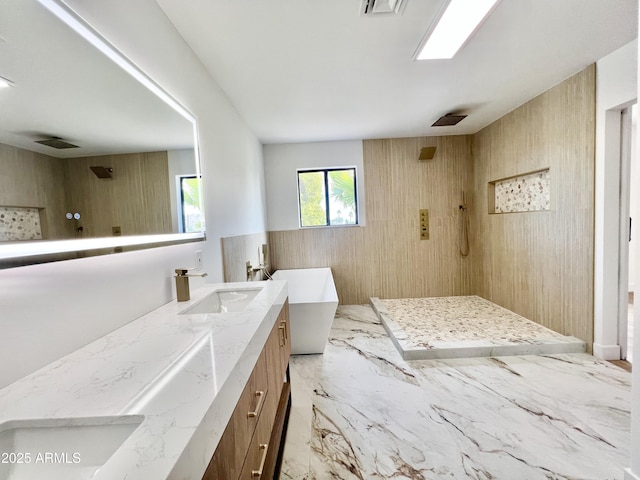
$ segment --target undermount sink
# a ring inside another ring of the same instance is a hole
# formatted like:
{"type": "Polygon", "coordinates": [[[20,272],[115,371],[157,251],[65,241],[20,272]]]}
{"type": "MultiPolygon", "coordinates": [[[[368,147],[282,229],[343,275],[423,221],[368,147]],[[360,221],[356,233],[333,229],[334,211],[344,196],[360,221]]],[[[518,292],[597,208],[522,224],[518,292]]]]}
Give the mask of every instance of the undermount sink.
{"type": "Polygon", "coordinates": [[[180,314],[199,314],[216,313],[239,312],[243,311],[259,293],[263,289],[261,288],[225,290],[217,290],[210,294],[194,305],[180,312],[180,314]]]}
{"type": "Polygon", "coordinates": [[[43,478],[50,480],[90,480],[142,422],[144,416],[134,415],[122,417],[112,417],[24,420],[10,421],[0,424],[0,480],[17,480],[43,478]]]}

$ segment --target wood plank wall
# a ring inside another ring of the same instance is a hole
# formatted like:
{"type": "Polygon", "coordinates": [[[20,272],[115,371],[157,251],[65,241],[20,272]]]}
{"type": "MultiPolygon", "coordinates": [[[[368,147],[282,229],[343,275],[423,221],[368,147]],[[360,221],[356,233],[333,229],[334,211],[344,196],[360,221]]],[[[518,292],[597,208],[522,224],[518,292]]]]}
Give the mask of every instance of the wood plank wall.
{"type": "Polygon", "coordinates": [[[41,209],[41,225],[44,239],[56,239],[69,238],[73,236],[73,229],[65,217],[66,211],[65,207],[64,188],[60,188],[64,183],[64,166],[61,160],[49,156],[0,143],[0,205],[5,206],[35,207],[41,209]]]}
{"type": "Polygon", "coordinates": [[[67,189],[67,207],[82,214],[80,223],[83,227],[85,237],[112,236],[112,226],[119,226],[123,235],[172,233],[172,227],[167,152],[158,152],[123,154],[65,159],[66,185],[74,187],[67,189]],[[101,166],[113,168],[112,179],[100,179],[90,170],[89,166],[101,166]]]}
{"type": "MultiPolygon", "coordinates": [[[[263,260],[262,255],[262,244],[268,244],[267,232],[265,232],[221,238],[221,244],[223,260],[223,277],[225,282],[238,282],[247,281],[246,261],[250,261],[252,266],[258,267],[263,260]]],[[[253,272],[250,280],[254,281],[264,280],[262,272],[253,272]]],[[[269,255],[267,251],[267,260],[269,255]]]]}
{"type": "Polygon", "coordinates": [[[593,339],[594,174],[595,156],[595,65],[581,72],[518,108],[474,135],[473,147],[475,200],[472,205],[471,227],[474,256],[474,292],[513,311],[561,333],[575,336],[591,344],[593,339]],[[551,211],[488,215],[487,182],[550,167],[551,185],[551,211]]]}
{"type": "Polygon", "coordinates": [[[367,219],[364,227],[319,228],[270,232],[269,238],[272,254],[272,266],[279,269],[331,266],[341,304],[365,304],[373,296],[387,298],[462,295],[470,293],[472,285],[470,276],[472,256],[463,259],[458,252],[459,208],[461,192],[470,188],[472,176],[472,164],[470,152],[471,137],[464,136],[364,140],[364,164],[367,219]],[[430,209],[430,240],[420,240],[419,209],[430,209]],[[426,146],[437,146],[434,160],[418,161],[419,151],[426,146]]]}
{"type": "Polygon", "coordinates": [[[167,152],[160,152],[125,154],[67,159],[60,159],[7,145],[0,144],[0,205],[9,206],[37,207],[42,209],[41,214],[44,239],[76,238],[75,222],[66,220],[65,215],[66,211],[79,212],[82,216],[79,224],[84,228],[83,237],[112,236],[111,226],[121,226],[122,235],[163,233],[172,233],[167,152]],[[88,167],[97,165],[114,168],[113,179],[107,180],[97,178],[88,167]]]}

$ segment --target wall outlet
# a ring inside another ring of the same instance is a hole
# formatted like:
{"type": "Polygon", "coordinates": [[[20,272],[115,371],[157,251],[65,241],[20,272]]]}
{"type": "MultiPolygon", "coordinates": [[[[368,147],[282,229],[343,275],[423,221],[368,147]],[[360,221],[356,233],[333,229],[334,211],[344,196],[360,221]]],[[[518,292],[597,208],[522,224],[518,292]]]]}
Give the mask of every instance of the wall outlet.
{"type": "Polygon", "coordinates": [[[199,250],[195,252],[195,269],[200,271],[203,267],[203,259],[202,252],[203,251],[199,250]]]}

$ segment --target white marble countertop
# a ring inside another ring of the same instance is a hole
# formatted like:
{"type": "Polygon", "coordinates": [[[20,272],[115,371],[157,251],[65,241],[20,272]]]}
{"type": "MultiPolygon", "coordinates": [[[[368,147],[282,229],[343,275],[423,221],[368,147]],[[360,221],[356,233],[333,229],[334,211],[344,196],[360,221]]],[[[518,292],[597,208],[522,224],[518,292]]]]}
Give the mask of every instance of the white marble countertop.
{"type": "Polygon", "coordinates": [[[205,470],[287,296],[286,281],[208,284],[192,292],[190,301],[169,303],[18,381],[0,390],[0,424],[13,420],[84,418],[112,416],[143,415],[145,419],[92,479],[98,480],[199,479],[205,470]],[[177,314],[216,290],[259,288],[264,287],[243,312],[189,315],[177,314]]]}

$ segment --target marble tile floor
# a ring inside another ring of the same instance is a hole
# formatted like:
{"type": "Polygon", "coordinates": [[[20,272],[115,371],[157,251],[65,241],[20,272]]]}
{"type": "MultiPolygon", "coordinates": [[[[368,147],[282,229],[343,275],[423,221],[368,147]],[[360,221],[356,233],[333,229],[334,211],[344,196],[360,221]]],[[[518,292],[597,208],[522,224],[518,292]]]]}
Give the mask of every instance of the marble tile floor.
{"type": "Polygon", "coordinates": [[[479,296],[451,296],[419,298],[389,299],[370,298],[370,304],[405,360],[459,358],[510,355],[570,353],[581,353],[586,351],[585,342],[574,337],[559,334],[479,296]]]}
{"type": "Polygon", "coordinates": [[[280,479],[312,480],[429,479],[527,480],[548,479],[622,480],[624,468],[628,466],[630,434],[630,374],[608,362],[601,362],[584,353],[540,356],[404,361],[372,310],[367,306],[340,306],[338,310],[324,355],[293,356],[291,361],[292,407],[280,479]]]}

